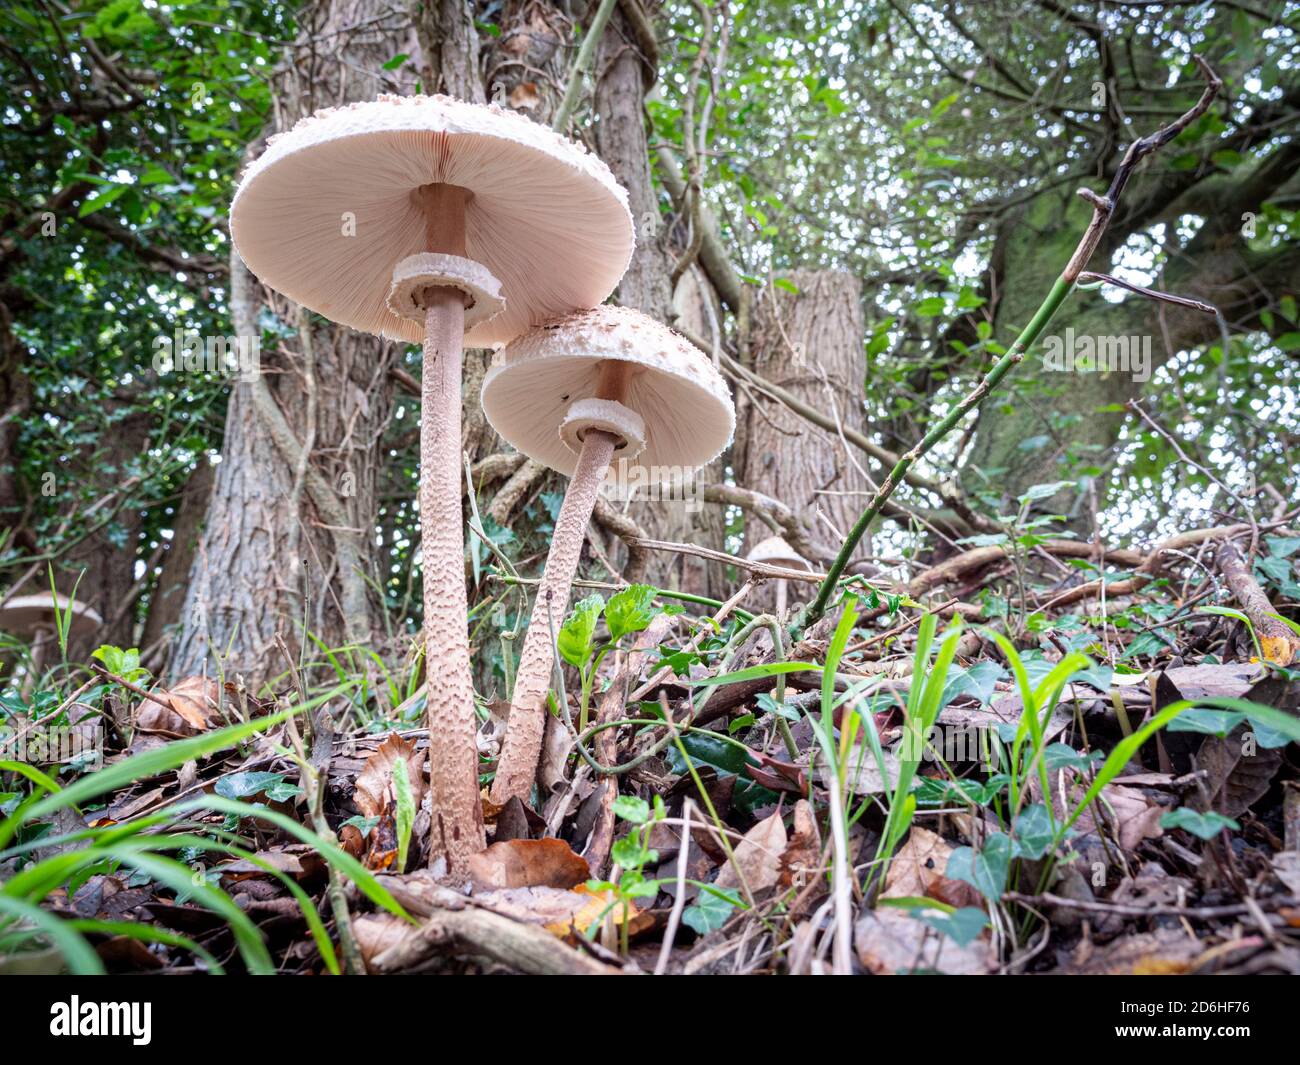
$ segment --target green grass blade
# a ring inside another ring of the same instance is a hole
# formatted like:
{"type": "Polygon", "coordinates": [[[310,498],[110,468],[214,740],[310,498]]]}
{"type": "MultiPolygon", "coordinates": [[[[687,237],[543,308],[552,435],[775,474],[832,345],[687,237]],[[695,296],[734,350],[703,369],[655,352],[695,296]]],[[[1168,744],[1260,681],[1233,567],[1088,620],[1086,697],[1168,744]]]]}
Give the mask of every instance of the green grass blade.
{"type": "Polygon", "coordinates": [[[36,906],[22,900],[0,895],[0,913],[30,922],[34,927],[33,931],[47,936],[53,945],[62,955],[70,970],[76,975],[104,975],[104,967],[96,952],[83,937],[65,922],[36,906]]]}
{"type": "Polygon", "coordinates": [[[149,943],[159,943],[184,949],[204,960],[213,975],[224,975],[225,970],[211,953],[192,939],[165,929],[135,921],[112,921],[93,919],[74,919],[63,923],[77,932],[97,932],[103,934],[127,937],[149,943]]]}
{"type": "Polygon", "coordinates": [[[143,779],[158,775],[226,748],[284,721],[295,714],[311,709],[335,697],[348,686],[341,685],[320,696],[265,717],[169,743],[164,747],[135,755],[116,764],[88,774],[55,794],[51,794],[25,810],[21,822],[14,814],[0,823],[0,849],[8,843],[22,823],[39,818],[143,779]]]}

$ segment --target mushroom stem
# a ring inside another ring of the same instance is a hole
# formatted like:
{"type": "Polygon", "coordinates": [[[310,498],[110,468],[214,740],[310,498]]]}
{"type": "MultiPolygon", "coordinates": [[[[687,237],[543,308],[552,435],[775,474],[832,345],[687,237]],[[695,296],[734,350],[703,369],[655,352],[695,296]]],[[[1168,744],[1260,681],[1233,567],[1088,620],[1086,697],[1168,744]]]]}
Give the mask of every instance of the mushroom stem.
{"type": "Polygon", "coordinates": [[[515,796],[528,803],[541,751],[545,721],[545,698],[549,688],[554,662],[553,631],[557,632],[564,619],[584,537],[604,477],[610,465],[617,442],[615,435],[594,429],[585,433],[576,469],[562,505],[521,652],[506,733],[490,800],[500,806],[515,796]]]}
{"type": "MultiPolygon", "coordinates": [[[[461,390],[465,300],[461,290],[443,286],[426,288],[423,299],[426,312],[422,370],[420,516],[421,521],[426,683],[432,818],[430,864],[443,857],[452,876],[467,875],[469,857],[486,846],[478,782],[475,705],[468,636],[461,492],[461,390]]],[[[433,251],[464,255],[464,190],[443,184],[424,188],[428,222],[427,237],[433,251]]]]}
{"type": "Polygon", "coordinates": [[[784,621],[786,615],[787,599],[787,583],[785,579],[780,579],[776,582],[775,601],[776,615],[779,621],[784,621]]]}

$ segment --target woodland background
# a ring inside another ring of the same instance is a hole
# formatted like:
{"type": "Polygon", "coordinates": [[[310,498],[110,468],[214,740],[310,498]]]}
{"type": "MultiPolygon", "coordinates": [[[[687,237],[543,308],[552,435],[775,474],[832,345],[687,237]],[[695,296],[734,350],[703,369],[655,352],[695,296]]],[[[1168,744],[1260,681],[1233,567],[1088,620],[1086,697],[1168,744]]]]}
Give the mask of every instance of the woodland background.
{"type": "MultiPolygon", "coordinates": [[[[1033,519],[1017,502],[1028,490],[1049,531],[1135,546],[1248,509],[1263,515],[1296,495],[1300,275],[1299,8],[1280,2],[1128,3],[1028,0],[814,3],[617,3],[567,130],[606,160],[630,194],[639,248],[615,298],[678,327],[719,357],[734,385],[740,415],[734,447],[703,474],[705,504],[602,504],[593,523],[588,571],[722,599],[735,575],[696,556],[626,549],[631,534],[739,552],[776,530],[822,567],[884,473],[984,372],[1037,307],[1091,215],[1075,188],[1106,185],[1127,142],[1187,110],[1201,89],[1190,55],[1203,54],[1226,84],[1211,110],[1139,170],[1092,267],[1217,305],[1224,320],[1113,289],[1081,294],[1055,326],[1078,334],[1152,337],[1154,374],[1047,373],[1032,354],[994,398],[910,475],[861,551],[861,564],[898,577],[1033,519]]],[[[269,136],[319,107],[420,90],[501,102],[550,123],[595,5],[534,0],[331,0],[279,3],[36,0],[0,11],[0,171],[0,585],[7,595],[41,591],[48,574],[106,619],[96,642],[138,648],[157,675],[238,674],[250,690],[283,677],[277,633],[294,649],[351,649],[358,660],[409,661],[420,625],[416,442],[419,349],[340,329],[257,285],[231,253],[226,214],[237,172],[269,136]],[[181,330],[262,336],[261,376],[153,371],[155,341],[181,330]]],[[[564,484],[508,450],[483,421],[476,395],[490,352],[468,352],[464,440],[484,528],[523,573],[538,572],[564,484]]],[[[487,551],[473,544],[474,641],[484,694],[502,696],[499,633],[519,627],[521,600],[486,574],[487,551]]],[[[1273,592],[1300,598],[1292,567],[1282,560],[1260,574],[1273,592]]]]}

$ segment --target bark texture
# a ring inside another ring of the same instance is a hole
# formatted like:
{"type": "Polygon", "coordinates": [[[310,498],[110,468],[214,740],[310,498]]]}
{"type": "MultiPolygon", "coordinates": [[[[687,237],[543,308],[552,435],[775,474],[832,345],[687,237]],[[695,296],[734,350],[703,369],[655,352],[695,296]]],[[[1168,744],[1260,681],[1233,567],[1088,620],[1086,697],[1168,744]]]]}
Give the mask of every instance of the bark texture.
{"type": "MultiPolygon", "coordinates": [[[[143,584],[136,582],[135,567],[143,524],[143,512],[116,497],[107,507],[118,507],[111,520],[95,529],[71,549],[63,559],[55,563],[56,587],[65,594],[71,594],[75,585],[77,601],[93,608],[104,621],[100,631],[68,641],[69,661],[81,660],[103,642],[122,647],[135,646],[136,617],[135,608],[143,584]]],[[[95,486],[94,497],[100,498],[120,489],[125,497],[132,476],[131,467],[147,449],[152,417],[146,412],[132,409],[128,399],[110,404],[104,430],[97,447],[75,466],[77,478],[95,486]]],[[[49,589],[43,572],[30,591],[49,589]]],[[[98,513],[86,519],[92,522],[104,515],[98,513]]]]}
{"type": "MultiPolygon", "coordinates": [[[[13,316],[8,306],[0,300],[0,525],[11,530],[19,527],[23,501],[19,490],[17,442],[22,419],[30,405],[30,387],[24,372],[25,349],[13,331],[13,316]]],[[[35,545],[28,532],[24,542],[30,547],[35,545]]]]}
{"type": "MultiPolygon", "coordinates": [[[[798,293],[769,288],[755,307],[751,337],[753,370],[808,404],[838,417],[843,426],[865,433],[869,432],[860,400],[865,369],[860,287],[857,278],[842,271],[802,270],[787,274],[798,293]]],[[[801,516],[809,539],[815,545],[839,546],[840,534],[852,525],[867,501],[870,490],[860,455],[837,434],[812,425],[782,405],[755,392],[744,408],[735,459],[738,483],[781,501],[801,516]]],[[[774,532],[753,516],[746,516],[746,552],[774,532]]],[[[748,600],[769,609],[775,605],[775,588],[762,588],[748,600]]],[[[793,583],[787,588],[791,603],[801,602],[807,587],[793,583]]]]}
{"type": "MultiPolygon", "coordinates": [[[[399,351],[392,343],[317,321],[254,282],[235,254],[231,264],[231,309],[235,335],[258,338],[270,314],[281,328],[263,338],[261,375],[232,385],[222,453],[205,528],[200,539],[169,668],[172,675],[223,671],[256,686],[284,669],[274,649],[277,632],[293,647],[303,639],[302,627],[330,646],[369,639],[376,626],[376,609],[365,580],[375,574],[374,546],[379,446],[392,407],[389,371],[399,351]]],[[[276,72],[276,131],[286,129],[317,108],[373,98],[380,91],[411,90],[417,72],[411,67],[382,71],[393,55],[416,49],[411,22],[376,0],[323,0],[300,13],[301,36],[276,72]],[[315,41],[334,42],[322,52],[315,41]]]]}
{"type": "MultiPolygon", "coordinates": [[[[617,9],[610,19],[597,50],[595,102],[597,151],[627,190],[638,241],[633,257],[616,293],[617,301],[667,323],[674,321],[671,276],[674,257],[661,221],[658,194],[652,181],[644,109],[644,94],[653,77],[625,15],[617,9]]],[[[725,536],[723,508],[709,505],[693,506],[682,498],[633,502],[627,513],[652,539],[686,541],[721,550],[725,536]]],[[[653,585],[717,597],[724,587],[722,568],[699,558],[657,552],[650,557],[644,579],[653,585]]],[[[700,484],[722,480],[723,464],[719,462],[697,474],[700,484]]]]}
{"type": "Polygon", "coordinates": [[[215,477],[215,466],[203,460],[186,481],[172,526],[173,535],[167,546],[153,594],[140,643],[152,668],[161,660],[165,660],[167,642],[182,615],[188,579],[195,557],[204,519],[210,504],[215,477]]]}

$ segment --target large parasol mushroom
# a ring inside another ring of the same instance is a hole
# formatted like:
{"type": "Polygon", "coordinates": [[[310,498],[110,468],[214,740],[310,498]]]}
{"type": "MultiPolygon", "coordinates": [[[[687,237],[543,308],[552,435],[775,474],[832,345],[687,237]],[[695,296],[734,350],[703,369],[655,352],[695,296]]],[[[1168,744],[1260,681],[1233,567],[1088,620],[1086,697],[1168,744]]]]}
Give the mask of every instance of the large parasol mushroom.
{"type": "Polygon", "coordinates": [[[500,435],[530,457],[572,478],[558,519],[521,653],[505,739],[490,799],[499,805],[514,795],[528,802],[545,728],[544,700],[550,684],[554,655],[552,636],[564,618],[585,532],[600,488],[616,456],[621,474],[638,485],[683,478],[710,461],[730,443],[734,426],[734,410],[728,387],[711,362],[682,336],[635,310],[605,306],[551,322],[516,339],[499,353],[485,378],[482,396],[486,417],[500,435]]]}
{"type": "MultiPolygon", "coordinates": [[[[758,543],[747,555],[748,561],[794,570],[811,571],[809,563],[792,548],[785,540],[778,536],[771,536],[758,543]]],[[[777,618],[784,621],[787,602],[787,580],[779,577],[776,581],[775,609],[777,618]]]]}
{"type": "Polygon", "coordinates": [[[507,342],[536,322],[598,304],[610,293],[626,269],[634,241],[625,192],[602,162],[572,142],[514,112],[441,97],[382,97],[376,101],[318,112],[269,142],[266,152],[247,169],[231,209],[231,234],[247,266],[265,283],[336,322],[393,339],[424,340],[420,503],[433,832],[431,862],[444,856],[453,875],[465,872],[470,855],[484,846],[474,735],[476,724],[467,632],[461,492],[461,373],[463,345],[485,346],[507,342]]]}

